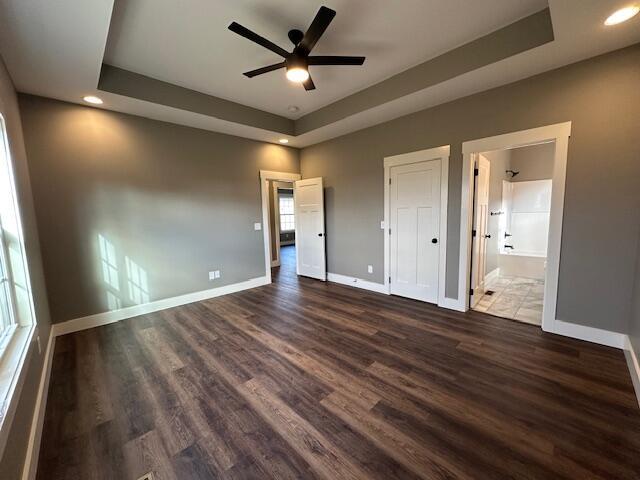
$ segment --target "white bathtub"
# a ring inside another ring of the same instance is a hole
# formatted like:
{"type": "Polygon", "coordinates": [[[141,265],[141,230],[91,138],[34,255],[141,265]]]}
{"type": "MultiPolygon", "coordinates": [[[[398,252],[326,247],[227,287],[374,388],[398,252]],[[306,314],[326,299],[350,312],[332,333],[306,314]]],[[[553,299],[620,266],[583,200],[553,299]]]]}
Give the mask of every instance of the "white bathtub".
{"type": "Polygon", "coordinates": [[[546,256],[537,255],[533,255],[515,251],[516,252],[502,253],[498,254],[498,266],[501,276],[516,276],[544,280],[545,276],[546,262],[546,256]]]}

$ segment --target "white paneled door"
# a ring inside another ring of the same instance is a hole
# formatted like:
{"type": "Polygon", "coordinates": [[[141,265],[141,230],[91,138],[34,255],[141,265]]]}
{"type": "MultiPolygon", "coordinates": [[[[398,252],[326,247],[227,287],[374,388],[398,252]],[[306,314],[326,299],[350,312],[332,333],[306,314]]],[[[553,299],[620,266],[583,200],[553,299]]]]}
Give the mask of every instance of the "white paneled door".
{"type": "Polygon", "coordinates": [[[323,189],[323,178],[315,178],[295,181],[294,195],[296,232],[297,268],[297,274],[326,281],[325,240],[324,206],[323,189]]]}
{"type": "Polygon", "coordinates": [[[440,246],[439,239],[441,183],[441,160],[437,159],[423,162],[394,167],[390,169],[390,276],[390,292],[394,294],[433,303],[438,303],[438,281],[440,246]]]}
{"type": "Polygon", "coordinates": [[[490,173],[490,162],[484,155],[478,155],[476,167],[474,171],[475,177],[474,220],[472,239],[472,260],[471,287],[473,291],[470,303],[471,307],[474,307],[485,292],[486,262],[487,239],[491,238],[488,231],[490,173]]]}

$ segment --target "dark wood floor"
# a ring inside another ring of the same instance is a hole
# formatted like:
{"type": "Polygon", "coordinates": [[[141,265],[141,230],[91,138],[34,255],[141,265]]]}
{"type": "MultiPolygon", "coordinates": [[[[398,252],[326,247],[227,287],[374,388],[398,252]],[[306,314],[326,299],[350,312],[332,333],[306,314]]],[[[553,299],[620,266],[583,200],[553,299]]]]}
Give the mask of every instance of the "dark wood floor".
{"type": "Polygon", "coordinates": [[[57,338],[39,467],[38,479],[135,479],[151,470],[157,479],[269,478],[380,479],[447,478],[640,479],[640,414],[623,354],[615,350],[544,333],[539,328],[478,313],[460,314],[409,300],[296,277],[290,249],[283,252],[284,265],[272,285],[172,309],[57,338]]]}

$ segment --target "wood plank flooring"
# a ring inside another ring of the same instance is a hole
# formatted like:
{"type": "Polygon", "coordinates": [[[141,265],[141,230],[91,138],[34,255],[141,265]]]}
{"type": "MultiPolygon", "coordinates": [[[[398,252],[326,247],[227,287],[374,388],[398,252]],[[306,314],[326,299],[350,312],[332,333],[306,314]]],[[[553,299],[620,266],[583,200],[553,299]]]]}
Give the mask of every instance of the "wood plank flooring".
{"type": "Polygon", "coordinates": [[[57,338],[37,479],[136,479],[152,470],[155,480],[190,479],[584,479],[640,479],[640,413],[622,351],[546,334],[537,327],[478,313],[460,314],[418,302],[294,276],[292,248],[284,249],[282,266],[272,285],[176,308],[57,338]]]}

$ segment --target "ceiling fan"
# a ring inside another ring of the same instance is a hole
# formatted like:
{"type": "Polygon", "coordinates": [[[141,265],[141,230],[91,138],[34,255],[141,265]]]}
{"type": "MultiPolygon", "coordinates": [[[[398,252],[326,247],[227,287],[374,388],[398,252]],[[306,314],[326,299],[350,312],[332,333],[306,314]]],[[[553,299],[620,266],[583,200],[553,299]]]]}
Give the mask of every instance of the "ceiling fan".
{"type": "Polygon", "coordinates": [[[337,13],[329,8],[322,6],[317,13],[313,21],[305,33],[296,29],[290,30],[287,35],[294,45],[293,51],[289,52],[258,34],[235,22],[231,23],[228,28],[232,31],[262,46],[283,57],[284,61],[243,73],[250,78],[282,68],[286,68],[286,75],[289,80],[302,84],[307,91],[314,90],[315,86],[307,68],[311,65],[315,66],[326,65],[360,65],[364,63],[365,57],[347,56],[311,56],[310,53],[337,13]]]}

